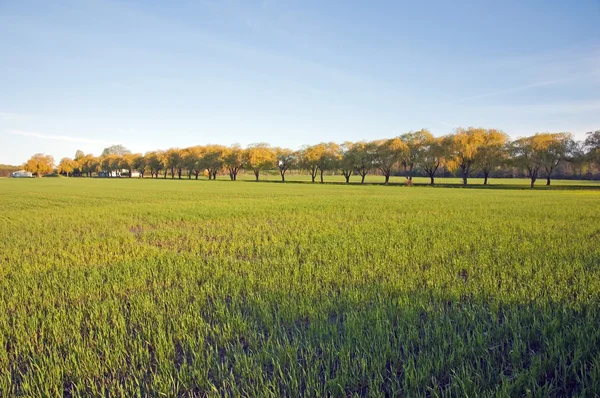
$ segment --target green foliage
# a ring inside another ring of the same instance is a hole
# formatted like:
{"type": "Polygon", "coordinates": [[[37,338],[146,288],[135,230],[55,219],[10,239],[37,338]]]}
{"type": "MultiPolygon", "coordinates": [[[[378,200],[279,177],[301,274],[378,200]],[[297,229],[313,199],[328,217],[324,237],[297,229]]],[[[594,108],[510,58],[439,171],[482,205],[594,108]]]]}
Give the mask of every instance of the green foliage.
{"type": "Polygon", "coordinates": [[[65,179],[0,180],[0,241],[0,396],[496,396],[592,396],[600,390],[600,253],[599,238],[600,191],[420,188],[347,185],[141,180],[65,179]]]}
{"type": "Polygon", "coordinates": [[[132,152],[122,145],[118,144],[120,145],[113,145],[104,149],[101,155],[102,156],[113,155],[117,155],[121,156],[132,153],[132,152]]]}

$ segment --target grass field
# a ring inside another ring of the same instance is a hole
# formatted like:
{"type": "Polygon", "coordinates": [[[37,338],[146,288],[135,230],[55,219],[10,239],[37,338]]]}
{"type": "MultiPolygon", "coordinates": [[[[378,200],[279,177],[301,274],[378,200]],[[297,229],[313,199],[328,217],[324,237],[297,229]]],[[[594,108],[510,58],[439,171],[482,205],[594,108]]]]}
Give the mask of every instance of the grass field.
{"type": "Polygon", "coordinates": [[[321,396],[472,396],[573,395],[592,396],[600,392],[600,189],[462,189],[366,185],[275,184],[243,182],[49,178],[26,180],[0,180],[0,396],[321,396]]]}
{"type": "MultiPolygon", "coordinates": [[[[600,188],[600,180],[552,180],[550,188],[545,186],[546,182],[545,178],[541,178],[536,181],[535,189],[553,189],[557,187],[576,187],[585,188],[589,187],[600,188]]],[[[512,189],[530,189],[530,180],[525,178],[490,178],[486,188],[508,187],[512,189]]],[[[455,187],[462,187],[462,178],[454,177],[449,178],[435,177],[435,184],[439,186],[455,187]]],[[[295,183],[300,182],[311,183],[311,177],[307,174],[297,174],[287,173],[285,181],[295,183]]],[[[281,178],[278,172],[270,172],[260,174],[260,181],[280,182],[281,178]]],[[[324,175],[324,183],[345,184],[345,178],[341,175],[324,175]]],[[[380,175],[366,175],[365,184],[384,184],[384,177],[380,175]]],[[[483,187],[483,178],[468,178],[468,187],[473,188],[479,188],[483,187]]],[[[390,185],[405,185],[406,181],[405,177],[401,176],[392,176],[390,179],[390,185]]],[[[429,185],[431,180],[427,177],[414,177],[413,181],[414,185],[429,185]]],[[[254,174],[245,172],[238,175],[238,180],[243,181],[255,181],[254,174]]],[[[356,184],[360,184],[360,176],[351,176],[350,182],[352,185],[356,184]]],[[[219,175],[217,179],[224,181],[230,181],[229,175],[219,175]]],[[[316,182],[320,184],[320,177],[317,176],[316,182]]],[[[169,173],[167,179],[172,179],[169,173]]],[[[182,179],[187,179],[187,176],[182,176],[182,179]]],[[[206,179],[207,177],[200,177],[200,179],[206,179]]],[[[158,179],[163,179],[161,175],[158,179]]]]}

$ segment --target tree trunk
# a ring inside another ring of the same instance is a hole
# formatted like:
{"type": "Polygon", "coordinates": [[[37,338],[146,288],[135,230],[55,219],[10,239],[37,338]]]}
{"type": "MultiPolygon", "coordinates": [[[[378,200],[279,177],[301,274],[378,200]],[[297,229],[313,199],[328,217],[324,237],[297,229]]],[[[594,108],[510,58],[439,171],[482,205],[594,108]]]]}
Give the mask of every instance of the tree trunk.
{"type": "Polygon", "coordinates": [[[466,186],[467,184],[467,176],[465,175],[464,174],[462,178],[463,180],[463,185],[466,186]]]}
{"type": "Polygon", "coordinates": [[[171,170],[171,178],[174,179],[175,177],[175,170],[173,167],[171,170]]]}
{"type": "Polygon", "coordinates": [[[320,183],[323,183],[324,182],[323,175],[323,170],[320,170],[320,183]]]}
{"type": "Polygon", "coordinates": [[[344,175],[345,177],[346,183],[348,184],[349,182],[350,174],[344,175]]]}
{"type": "Polygon", "coordinates": [[[487,185],[488,181],[488,177],[489,173],[484,173],[484,184],[482,185],[487,185]]]}
{"type": "Polygon", "coordinates": [[[281,178],[282,178],[282,182],[285,182],[285,171],[280,170],[281,178]]]}
{"type": "Polygon", "coordinates": [[[535,177],[531,177],[531,183],[530,187],[533,188],[534,188],[534,185],[537,178],[535,177]]]}
{"type": "Polygon", "coordinates": [[[168,170],[166,170],[165,169],[163,178],[166,179],[167,178],[168,170]]]}
{"type": "Polygon", "coordinates": [[[213,180],[216,180],[217,172],[218,171],[214,171],[213,174],[213,180]]]}
{"type": "Polygon", "coordinates": [[[547,178],[546,186],[550,186],[551,184],[551,180],[549,176],[547,178]]]}
{"type": "Polygon", "coordinates": [[[385,184],[387,185],[389,183],[389,179],[390,177],[389,173],[386,173],[385,176],[385,184]]]}
{"type": "Polygon", "coordinates": [[[255,174],[256,181],[259,181],[259,170],[254,170],[254,174],[255,174]]]}
{"type": "Polygon", "coordinates": [[[434,176],[432,175],[430,175],[430,185],[434,185],[434,176]]]}
{"type": "Polygon", "coordinates": [[[361,174],[361,184],[364,184],[365,179],[366,175],[367,174],[361,174]]]}
{"type": "Polygon", "coordinates": [[[179,169],[177,171],[178,175],[178,179],[181,179],[182,171],[183,170],[179,169]]]}

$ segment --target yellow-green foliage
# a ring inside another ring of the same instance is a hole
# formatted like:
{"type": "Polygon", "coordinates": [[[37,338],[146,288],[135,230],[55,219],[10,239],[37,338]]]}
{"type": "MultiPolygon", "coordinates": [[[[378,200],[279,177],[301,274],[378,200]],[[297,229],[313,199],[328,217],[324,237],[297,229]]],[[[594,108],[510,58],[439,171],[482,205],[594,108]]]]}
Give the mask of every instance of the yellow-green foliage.
{"type": "Polygon", "coordinates": [[[366,396],[589,395],[600,392],[600,190],[542,190],[415,188],[374,186],[120,179],[0,180],[0,396],[157,396],[163,395],[290,396],[366,396]]]}

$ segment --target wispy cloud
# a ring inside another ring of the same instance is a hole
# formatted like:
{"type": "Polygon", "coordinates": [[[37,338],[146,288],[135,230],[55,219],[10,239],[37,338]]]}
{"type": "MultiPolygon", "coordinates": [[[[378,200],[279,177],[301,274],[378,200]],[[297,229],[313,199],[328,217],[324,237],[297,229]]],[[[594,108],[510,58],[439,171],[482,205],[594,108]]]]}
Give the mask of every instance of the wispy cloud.
{"type": "Polygon", "coordinates": [[[87,138],[83,137],[78,137],[59,135],[50,135],[32,132],[28,132],[16,130],[7,131],[8,134],[20,136],[31,137],[45,139],[62,141],[83,143],[92,144],[106,144],[110,145],[112,143],[107,141],[87,138]]]}
{"type": "Polygon", "coordinates": [[[479,94],[458,99],[451,101],[446,104],[454,104],[466,102],[477,99],[492,97],[505,94],[523,91],[534,88],[558,85],[572,81],[580,78],[589,77],[600,75],[600,69],[591,72],[576,74],[560,78],[539,81],[528,84],[517,86],[495,91],[479,94]]]}
{"type": "Polygon", "coordinates": [[[514,105],[503,105],[487,106],[476,108],[480,112],[506,113],[513,114],[531,114],[554,115],[569,115],[600,111],[600,101],[596,100],[586,100],[584,101],[571,101],[551,103],[522,104],[514,105]]]}

